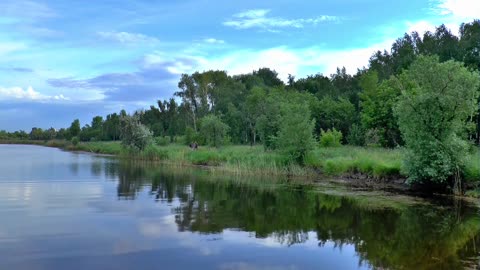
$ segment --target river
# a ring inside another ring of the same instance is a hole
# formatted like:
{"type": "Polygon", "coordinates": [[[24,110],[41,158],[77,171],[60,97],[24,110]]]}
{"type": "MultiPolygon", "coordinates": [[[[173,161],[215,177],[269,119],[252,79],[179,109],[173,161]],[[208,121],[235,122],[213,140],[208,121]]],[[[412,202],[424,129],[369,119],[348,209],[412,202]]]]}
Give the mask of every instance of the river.
{"type": "Polygon", "coordinates": [[[480,253],[480,212],[478,208],[463,201],[447,199],[429,199],[413,198],[381,192],[357,191],[331,185],[301,184],[293,180],[230,176],[195,168],[185,168],[121,161],[114,158],[62,151],[57,149],[35,146],[0,145],[0,269],[30,270],[43,269],[208,269],[231,270],[360,269],[478,269],[480,253]]]}

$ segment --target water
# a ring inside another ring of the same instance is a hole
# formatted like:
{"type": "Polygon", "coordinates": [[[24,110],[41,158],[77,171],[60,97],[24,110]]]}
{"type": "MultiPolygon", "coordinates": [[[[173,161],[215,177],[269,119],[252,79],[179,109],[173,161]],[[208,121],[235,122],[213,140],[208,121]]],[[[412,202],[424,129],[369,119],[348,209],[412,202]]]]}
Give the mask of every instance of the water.
{"type": "MultiPolygon", "coordinates": [[[[56,149],[33,146],[0,145],[0,269],[167,269],[272,270],[315,269],[475,269],[479,265],[480,235],[480,213],[478,209],[460,201],[424,202],[412,203],[413,199],[390,199],[375,193],[356,193],[352,196],[329,195],[331,187],[291,184],[274,179],[266,180],[228,177],[191,168],[176,169],[117,161],[112,158],[65,152],[56,149]]],[[[337,189],[334,193],[346,193],[337,189]]]]}

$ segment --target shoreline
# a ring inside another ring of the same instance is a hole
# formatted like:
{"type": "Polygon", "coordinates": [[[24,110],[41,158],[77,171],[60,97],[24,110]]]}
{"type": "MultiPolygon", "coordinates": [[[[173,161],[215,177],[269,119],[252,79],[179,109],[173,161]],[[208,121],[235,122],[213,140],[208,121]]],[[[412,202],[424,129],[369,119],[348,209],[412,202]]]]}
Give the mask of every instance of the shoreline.
{"type": "MultiPolygon", "coordinates": [[[[349,173],[343,173],[336,175],[323,174],[322,170],[308,167],[293,166],[289,166],[262,169],[261,167],[253,168],[247,168],[241,164],[233,165],[223,161],[215,161],[211,163],[207,161],[188,160],[184,157],[180,159],[171,158],[157,153],[137,154],[125,153],[118,142],[97,142],[81,143],[76,146],[67,141],[58,141],[54,140],[50,141],[0,140],[0,144],[11,145],[33,145],[56,148],[66,151],[98,155],[100,156],[134,160],[141,162],[155,162],[174,167],[188,167],[202,169],[213,173],[218,172],[239,175],[264,176],[279,176],[286,177],[290,180],[301,179],[311,181],[316,184],[327,181],[343,185],[352,188],[364,190],[381,191],[387,191],[398,194],[415,195],[427,194],[406,184],[406,177],[399,175],[387,175],[384,177],[377,177],[359,172],[349,173]],[[107,145],[114,146],[117,148],[105,147],[107,145]]],[[[183,154],[195,155],[198,150],[194,151],[183,145],[183,154]]],[[[456,196],[446,193],[434,193],[434,195],[442,195],[463,198],[475,198],[475,196],[456,196]]],[[[204,152],[210,151],[205,148],[204,152]]]]}

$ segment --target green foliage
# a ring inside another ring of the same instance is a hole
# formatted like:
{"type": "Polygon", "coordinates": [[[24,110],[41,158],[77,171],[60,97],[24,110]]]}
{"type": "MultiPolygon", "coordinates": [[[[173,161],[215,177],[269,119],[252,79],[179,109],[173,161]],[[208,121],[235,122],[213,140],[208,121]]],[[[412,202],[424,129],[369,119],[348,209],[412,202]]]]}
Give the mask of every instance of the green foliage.
{"type": "Polygon", "coordinates": [[[332,97],[327,96],[315,103],[313,115],[316,120],[316,129],[319,133],[322,129],[325,130],[334,128],[340,131],[344,134],[348,134],[348,132],[355,119],[355,108],[353,104],[348,100],[344,98],[333,99],[332,97]]]}
{"type": "Polygon", "coordinates": [[[353,124],[347,137],[347,141],[349,145],[358,146],[364,146],[365,144],[365,131],[361,126],[357,124],[353,124]]]}
{"type": "Polygon", "coordinates": [[[79,143],[79,138],[75,136],[76,137],[72,137],[71,141],[72,145],[77,146],[79,143]]]}
{"type": "Polygon", "coordinates": [[[477,182],[480,186],[480,149],[476,148],[470,155],[468,155],[465,162],[464,177],[467,182],[473,183],[477,182]]]}
{"type": "Polygon", "coordinates": [[[205,139],[206,144],[211,145],[209,146],[219,147],[223,145],[227,142],[228,138],[227,136],[229,128],[225,123],[223,123],[219,117],[215,115],[208,115],[201,119],[200,124],[200,132],[201,136],[205,139]]]}
{"type": "Polygon", "coordinates": [[[81,130],[80,125],[80,121],[77,119],[75,119],[72,123],[69,129],[69,132],[71,136],[78,136],[81,130]]]}
{"type": "Polygon", "coordinates": [[[403,150],[399,149],[389,150],[391,149],[344,146],[342,147],[321,147],[311,152],[306,159],[306,166],[320,170],[327,175],[340,176],[345,174],[354,175],[358,173],[365,175],[365,176],[378,178],[399,177],[402,175],[401,170],[403,154],[403,150]]]}
{"type": "Polygon", "coordinates": [[[459,174],[465,163],[464,159],[467,154],[468,144],[459,136],[466,120],[476,110],[478,94],[478,87],[480,83],[478,73],[471,72],[464,67],[462,63],[450,61],[439,63],[438,57],[425,57],[421,56],[410,68],[398,77],[396,86],[402,93],[395,111],[399,121],[399,125],[406,143],[408,151],[405,164],[411,182],[448,184],[447,180],[454,176],[459,174]]]}
{"type": "Polygon", "coordinates": [[[196,151],[192,151],[188,153],[187,157],[190,162],[195,165],[217,166],[224,162],[226,160],[217,152],[216,152],[205,150],[200,150],[196,151]]]}
{"type": "Polygon", "coordinates": [[[361,117],[362,125],[368,130],[375,130],[379,137],[378,142],[381,146],[388,147],[394,147],[403,144],[397,122],[393,112],[397,99],[400,94],[400,90],[391,86],[395,83],[394,80],[389,80],[379,84],[377,72],[372,71],[363,75],[360,80],[360,84],[363,90],[364,91],[360,94],[361,102],[361,117]]]}
{"type": "Polygon", "coordinates": [[[131,116],[126,115],[121,118],[122,126],[121,134],[122,144],[127,148],[132,151],[136,152],[144,150],[152,141],[152,133],[147,127],[140,123],[139,118],[137,115],[131,116]]]}
{"type": "Polygon", "coordinates": [[[155,144],[159,146],[165,146],[169,144],[170,142],[170,138],[166,137],[155,137],[154,140],[155,144]]]}
{"type": "Polygon", "coordinates": [[[320,145],[324,147],[337,147],[341,146],[341,141],[343,136],[342,133],[334,128],[333,130],[328,129],[327,131],[321,130],[320,145]]]}
{"type": "Polygon", "coordinates": [[[310,112],[308,107],[303,104],[297,104],[285,104],[283,108],[283,116],[281,120],[280,130],[276,139],[276,145],[278,150],[286,155],[290,161],[294,161],[302,165],[306,156],[315,146],[315,140],[313,136],[314,126],[314,121],[310,120],[310,112]]]}
{"type": "Polygon", "coordinates": [[[368,146],[373,147],[377,147],[381,146],[380,141],[382,140],[381,137],[380,133],[382,133],[376,128],[371,128],[373,129],[368,129],[365,133],[365,145],[368,146]]]}
{"type": "Polygon", "coordinates": [[[189,145],[195,142],[200,143],[202,142],[202,139],[201,139],[199,134],[193,128],[189,127],[188,126],[185,130],[184,143],[185,145],[189,145]]]}

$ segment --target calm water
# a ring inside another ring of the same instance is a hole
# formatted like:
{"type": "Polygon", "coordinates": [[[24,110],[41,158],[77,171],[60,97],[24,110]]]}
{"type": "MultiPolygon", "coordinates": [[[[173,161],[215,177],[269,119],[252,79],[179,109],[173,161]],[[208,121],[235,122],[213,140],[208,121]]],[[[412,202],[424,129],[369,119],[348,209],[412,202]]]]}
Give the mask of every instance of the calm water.
{"type": "Polygon", "coordinates": [[[172,269],[267,270],[320,269],[447,269],[478,268],[480,258],[480,213],[478,209],[461,202],[406,204],[383,199],[368,199],[376,194],[343,197],[325,194],[323,188],[288,184],[280,181],[267,181],[257,185],[258,180],[246,179],[229,179],[193,169],[172,169],[121,162],[111,158],[65,152],[56,149],[31,146],[0,146],[0,269],[172,269]]]}

